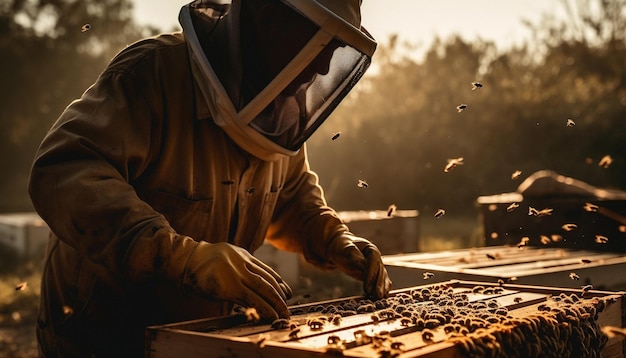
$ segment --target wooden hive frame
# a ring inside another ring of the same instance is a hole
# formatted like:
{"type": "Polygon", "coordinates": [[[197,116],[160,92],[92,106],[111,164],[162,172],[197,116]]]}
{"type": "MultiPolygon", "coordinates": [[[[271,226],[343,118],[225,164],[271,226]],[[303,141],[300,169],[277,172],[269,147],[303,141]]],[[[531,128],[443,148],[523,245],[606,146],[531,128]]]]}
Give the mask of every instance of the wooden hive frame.
{"type": "MultiPolygon", "coordinates": [[[[460,357],[489,355],[512,356],[510,350],[515,349],[520,357],[532,356],[543,349],[543,356],[549,356],[551,344],[560,344],[569,340],[580,327],[586,329],[585,334],[602,347],[602,352],[589,350],[584,356],[625,357],[624,339],[619,335],[609,338],[598,333],[601,327],[623,327],[625,323],[625,293],[593,290],[588,287],[575,290],[564,288],[452,280],[446,282],[403,289],[393,291],[387,300],[375,302],[361,313],[343,315],[340,310],[332,313],[330,309],[367,302],[361,297],[352,297],[289,307],[292,313],[288,326],[280,328],[268,323],[251,323],[241,314],[224,317],[176,323],[148,328],[146,332],[146,357],[319,357],[331,354],[341,354],[346,357],[460,357]],[[450,322],[428,325],[429,320],[407,322],[408,315],[402,315],[399,306],[404,302],[423,315],[434,315],[445,307],[455,312],[446,318],[450,322]],[[456,324],[457,333],[453,323],[470,317],[474,311],[496,320],[500,317],[500,323],[489,324],[464,332],[464,326],[456,324]],[[530,342],[534,339],[547,339],[548,327],[541,322],[553,322],[561,328],[577,328],[559,331],[561,342],[530,342]],[[526,337],[528,346],[504,342],[514,337],[512,332],[529,332],[533,337],[526,337]],[[566,315],[567,311],[583,312],[578,321],[566,315]],[[401,299],[418,296],[422,298],[407,303],[401,299]],[[311,325],[316,319],[324,321],[316,327],[311,325]],[[466,307],[455,308],[451,300],[466,307]],[[551,316],[544,312],[552,307],[551,316]],[[340,315],[336,322],[331,318],[340,315]],[[594,313],[591,318],[586,312],[594,313]]],[[[572,347],[578,356],[584,348],[572,347]]]]}

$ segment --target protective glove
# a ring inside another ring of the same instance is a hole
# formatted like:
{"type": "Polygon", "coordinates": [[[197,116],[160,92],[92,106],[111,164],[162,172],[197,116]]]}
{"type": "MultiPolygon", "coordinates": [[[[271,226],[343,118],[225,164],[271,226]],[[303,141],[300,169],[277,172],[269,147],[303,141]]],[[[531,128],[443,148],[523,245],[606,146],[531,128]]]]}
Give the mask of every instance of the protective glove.
{"type": "Polygon", "coordinates": [[[381,299],[387,295],[391,287],[392,282],[389,278],[381,258],[381,253],[375,245],[366,239],[354,236],[350,234],[344,233],[331,241],[327,248],[327,256],[330,262],[334,264],[339,270],[356,279],[363,282],[363,288],[366,295],[374,299],[381,299]]]}
{"type": "Polygon", "coordinates": [[[179,279],[183,290],[209,299],[233,302],[247,308],[251,307],[255,308],[261,317],[271,320],[289,317],[289,312],[285,301],[291,297],[292,290],[273,269],[242,248],[226,243],[218,243],[196,242],[190,238],[185,238],[183,242],[177,245],[175,257],[180,260],[170,260],[167,272],[171,279],[179,279]]]}

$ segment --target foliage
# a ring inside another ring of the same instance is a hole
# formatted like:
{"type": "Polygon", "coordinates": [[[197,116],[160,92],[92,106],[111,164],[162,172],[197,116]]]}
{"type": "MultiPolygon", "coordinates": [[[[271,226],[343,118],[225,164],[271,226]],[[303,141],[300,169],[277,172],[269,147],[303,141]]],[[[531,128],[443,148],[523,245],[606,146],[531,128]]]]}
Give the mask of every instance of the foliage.
{"type": "MultiPolygon", "coordinates": [[[[511,180],[511,173],[521,169],[523,178],[536,170],[549,169],[601,186],[626,188],[626,178],[620,175],[626,168],[625,152],[621,150],[626,134],[619,130],[626,111],[626,48],[625,44],[626,0],[562,0],[565,18],[548,13],[539,24],[528,24],[536,35],[528,43],[502,51],[489,42],[467,42],[458,37],[437,40],[420,60],[410,57],[397,36],[380,45],[374,61],[372,74],[368,74],[308,144],[312,166],[318,173],[330,203],[339,210],[384,209],[393,202],[400,208],[416,208],[428,213],[445,207],[449,214],[474,211],[476,196],[515,190],[520,181],[511,180]],[[464,164],[447,173],[443,170],[449,158],[464,157],[464,164]],[[601,168],[596,163],[607,153],[615,160],[609,168],[601,168]],[[472,91],[470,84],[479,80],[485,87],[472,91]],[[368,181],[368,189],[356,186],[358,179],[368,181]],[[469,107],[460,114],[455,107],[465,102],[469,107]],[[338,140],[329,139],[337,130],[342,132],[338,140]],[[573,119],[576,126],[566,127],[567,118],[573,119]]],[[[0,126],[0,165],[7,169],[0,178],[0,211],[30,210],[26,184],[33,153],[44,134],[66,105],[90,85],[115,52],[127,44],[154,31],[137,27],[130,17],[130,0],[0,0],[0,51],[2,58],[0,93],[0,126]],[[88,31],[82,31],[84,24],[92,25],[88,31]]]]}
{"type": "Polygon", "coordinates": [[[63,109],[72,100],[78,97],[93,82],[112,56],[123,47],[142,36],[153,32],[149,29],[139,29],[131,19],[131,1],[125,0],[0,0],[0,50],[3,64],[0,68],[0,109],[0,127],[5,128],[0,135],[0,167],[7,168],[0,177],[0,211],[19,211],[31,209],[26,189],[26,183],[35,150],[48,129],[63,109]]]}
{"type": "Polygon", "coordinates": [[[581,26],[588,30],[562,31],[571,21],[560,22],[553,18],[535,29],[535,41],[500,53],[492,44],[481,42],[468,43],[457,37],[437,41],[421,61],[397,57],[397,39],[392,38],[377,54],[377,73],[367,78],[358,91],[339,107],[334,116],[309,143],[312,166],[318,172],[330,203],[338,209],[381,209],[392,203],[405,208],[416,208],[432,214],[441,206],[451,213],[474,215],[477,196],[514,191],[519,183],[510,178],[514,171],[521,170],[524,177],[542,169],[550,169],[597,186],[626,189],[626,179],[621,174],[626,168],[626,153],[621,149],[626,140],[626,132],[620,130],[626,113],[626,50],[623,32],[610,30],[624,28],[626,21],[626,2],[619,0],[581,1],[575,14],[582,17],[581,26]],[[445,174],[446,159],[464,157],[464,164],[445,174]],[[607,154],[615,160],[609,168],[599,168],[598,163],[607,154]],[[365,190],[355,185],[358,179],[366,180],[370,186],[365,190]],[[585,11],[598,7],[602,17],[593,17],[585,11]],[[477,90],[470,89],[472,81],[480,81],[485,86],[477,90]],[[331,143],[329,133],[341,131],[341,137],[331,143]],[[455,107],[463,102],[469,107],[460,114],[455,107]],[[567,126],[567,119],[572,119],[576,126],[567,126]]]}

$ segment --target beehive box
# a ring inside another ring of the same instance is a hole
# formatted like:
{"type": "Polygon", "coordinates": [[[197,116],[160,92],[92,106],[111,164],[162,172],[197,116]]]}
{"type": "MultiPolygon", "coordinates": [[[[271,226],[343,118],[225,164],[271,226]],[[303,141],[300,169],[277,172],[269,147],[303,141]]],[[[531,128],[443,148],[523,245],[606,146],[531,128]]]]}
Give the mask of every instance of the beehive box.
{"type": "Polygon", "coordinates": [[[602,332],[617,331],[624,325],[624,292],[609,292],[583,288],[577,290],[523,285],[451,280],[441,283],[419,286],[393,291],[388,298],[373,302],[360,297],[354,297],[290,307],[292,316],[288,322],[250,323],[244,314],[211,319],[203,319],[148,328],[146,332],[146,357],[317,357],[329,355],[342,355],[348,357],[549,357],[624,357],[624,338],[619,334],[609,337],[602,332]]]}
{"type": "Polygon", "coordinates": [[[419,212],[416,210],[394,210],[391,215],[389,211],[377,210],[370,211],[340,211],[338,214],[342,221],[347,224],[351,232],[358,236],[366,238],[374,243],[383,254],[396,254],[404,252],[414,252],[419,250],[419,212]]]}
{"type": "Polygon", "coordinates": [[[616,252],[626,252],[626,192],[595,187],[576,179],[563,176],[553,172],[544,170],[534,173],[521,183],[515,192],[484,196],[477,199],[480,209],[480,219],[482,223],[486,245],[515,245],[524,238],[528,246],[616,252]]]}
{"type": "Polygon", "coordinates": [[[383,256],[383,261],[396,288],[413,286],[425,282],[424,274],[429,281],[444,281],[453,279],[495,282],[502,280],[509,282],[513,279],[520,284],[573,288],[591,284],[597,289],[618,290],[626,290],[626,275],[620,274],[626,270],[626,254],[617,252],[605,252],[556,248],[546,248],[525,246],[521,248],[514,246],[491,246],[435,252],[383,256]]]}
{"type": "Polygon", "coordinates": [[[9,213],[0,215],[0,244],[12,250],[21,258],[26,259],[39,257],[43,257],[44,250],[48,240],[49,233],[49,229],[46,223],[41,219],[37,213],[31,212],[23,213],[9,213]]]}

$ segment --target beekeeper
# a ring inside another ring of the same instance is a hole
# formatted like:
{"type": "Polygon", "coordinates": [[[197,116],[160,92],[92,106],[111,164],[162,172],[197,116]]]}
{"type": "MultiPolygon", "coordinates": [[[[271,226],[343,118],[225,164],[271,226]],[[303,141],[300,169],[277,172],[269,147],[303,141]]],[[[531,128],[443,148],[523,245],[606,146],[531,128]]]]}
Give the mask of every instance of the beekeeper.
{"type": "Polygon", "coordinates": [[[234,304],[254,308],[266,320],[289,317],[286,301],[293,292],[272,268],[250,255],[266,241],[283,250],[300,253],[318,267],[339,270],[363,282],[364,293],[376,299],[386,296],[391,284],[376,246],[363,238],[355,237],[327,204],[315,173],[310,170],[304,144],[364,74],[377,44],[360,25],[360,0],[234,0],[228,3],[197,0],[181,8],[179,18],[183,33],[166,34],[136,42],[120,52],[81,98],[71,103],[46,135],[35,157],[29,184],[33,205],[52,230],[42,282],[42,297],[37,330],[41,353],[46,356],[123,356],[143,354],[144,328],[151,325],[229,314],[234,304]]]}

